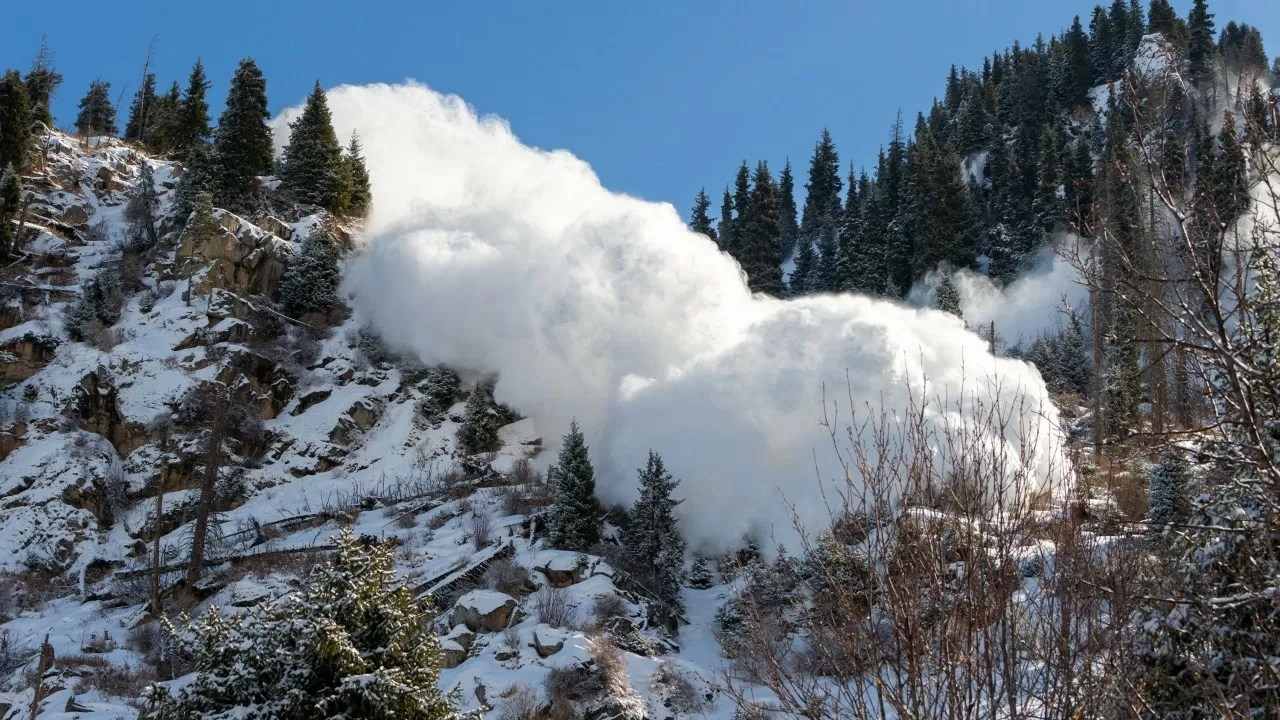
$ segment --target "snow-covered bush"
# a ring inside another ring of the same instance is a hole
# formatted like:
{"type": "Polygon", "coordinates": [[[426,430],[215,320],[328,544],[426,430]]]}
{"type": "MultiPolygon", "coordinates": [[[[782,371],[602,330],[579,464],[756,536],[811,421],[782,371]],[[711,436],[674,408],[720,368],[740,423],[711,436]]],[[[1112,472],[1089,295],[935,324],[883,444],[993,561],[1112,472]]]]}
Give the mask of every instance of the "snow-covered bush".
{"type": "Polygon", "coordinates": [[[534,720],[543,706],[537,693],[531,688],[526,685],[513,685],[500,694],[496,709],[498,720],[534,720]]]}
{"type": "Polygon", "coordinates": [[[80,297],[67,309],[64,321],[64,325],[70,338],[75,341],[94,342],[102,329],[111,327],[119,320],[125,297],[118,276],[112,269],[107,268],[81,282],[80,289],[80,297]]]}
{"type": "Polygon", "coordinates": [[[468,399],[463,422],[457,430],[457,437],[460,449],[466,456],[495,450],[499,443],[497,431],[502,424],[500,415],[494,406],[492,385],[487,383],[478,383],[468,399]]]}
{"type": "Polygon", "coordinates": [[[340,304],[339,289],[340,278],[339,261],[341,254],[340,248],[322,224],[318,223],[313,226],[302,244],[299,254],[287,268],[280,281],[280,294],[281,302],[287,312],[295,316],[316,312],[327,312],[340,304]]]}
{"type": "Polygon", "coordinates": [[[484,575],[485,586],[491,589],[511,595],[522,595],[527,593],[532,580],[529,571],[524,567],[505,559],[499,559],[490,565],[484,575]]]}
{"type": "Polygon", "coordinates": [[[214,720],[249,717],[293,718],[314,717],[351,717],[444,720],[461,717],[437,685],[442,653],[430,617],[395,573],[391,546],[356,538],[346,530],[337,539],[337,555],[329,565],[316,569],[295,593],[256,606],[242,616],[225,616],[214,609],[176,632],[182,647],[194,656],[196,677],[175,693],[156,686],[141,717],[147,720],[173,720],[197,717],[214,720]]]}

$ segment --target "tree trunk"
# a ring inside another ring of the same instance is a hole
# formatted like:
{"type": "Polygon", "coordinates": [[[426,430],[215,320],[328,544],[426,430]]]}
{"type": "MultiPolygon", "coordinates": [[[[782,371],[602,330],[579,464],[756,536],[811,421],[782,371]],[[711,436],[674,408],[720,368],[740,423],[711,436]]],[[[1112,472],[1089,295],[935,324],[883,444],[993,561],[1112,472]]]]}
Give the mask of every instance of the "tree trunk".
{"type": "Polygon", "coordinates": [[[209,517],[211,513],[216,482],[221,462],[221,448],[224,432],[225,401],[220,390],[218,391],[214,407],[214,414],[209,447],[206,454],[206,465],[192,542],[191,557],[187,575],[187,586],[192,586],[200,580],[204,563],[209,517]]]}
{"type": "Polygon", "coordinates": [[[162,534],[161,529],[164,487],[167,481],[168,471],[168,465],[166,461],[162,467],[159,487],[157,488],[154,525],[152,591],[151,604],[151,612],[154,617],[159,617],[161,609],[160,596],[161,539],[162,534]]]}

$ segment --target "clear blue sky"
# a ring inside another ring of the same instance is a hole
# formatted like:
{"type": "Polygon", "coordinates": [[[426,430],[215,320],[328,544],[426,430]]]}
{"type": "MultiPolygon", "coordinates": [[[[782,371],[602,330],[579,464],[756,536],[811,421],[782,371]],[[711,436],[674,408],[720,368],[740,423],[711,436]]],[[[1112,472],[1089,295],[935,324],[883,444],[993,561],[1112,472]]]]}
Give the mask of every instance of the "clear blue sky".
{"type": "MultiPolygon", "coordinates": [[[[95,75],[134,92],[150,37],[158,35],[154,64],[162,90],[173,80],[184,81],[195,56],[202,56],[213,85],[210,98],[216,117],[237,59],[252,55],[265,72],[272,112],[301,101],[317,77],[325,86],[414,79],[462,96],[481,111],[505,116],[525,143],[547,148],[566,148],[590,162],[609,188],[675,204],[685,214],[700,185],[716,197],[741,160],[763,158],[778,169],[789,155],[802,182],[811,146],[825,124],[833,131],[843,163],[871,164],[899,107],[909,119],[940,93],[949,64],[977,66],[991,50],[1062,30],[1077,13],[1086,21],[1094,3],[1081,0],[907,0],[836,2],[830,0],[678,2],[571,1],[359,2],[260,0],[192,4],[181,2],[70,2],[8,2],[0,29],[0,67],[28,68],[45,31],[66,79],[53,108],[60,125],[73,122],[76,102],[95,75]]],[[[1272,56],[1280,52],[1280,3],[1275,0],[1210,0],[1219,29],[1231,18],[1259,26],[1272,56]]],[[[1183,16],[1191,0],[1175,0],[1183,16]]]]}

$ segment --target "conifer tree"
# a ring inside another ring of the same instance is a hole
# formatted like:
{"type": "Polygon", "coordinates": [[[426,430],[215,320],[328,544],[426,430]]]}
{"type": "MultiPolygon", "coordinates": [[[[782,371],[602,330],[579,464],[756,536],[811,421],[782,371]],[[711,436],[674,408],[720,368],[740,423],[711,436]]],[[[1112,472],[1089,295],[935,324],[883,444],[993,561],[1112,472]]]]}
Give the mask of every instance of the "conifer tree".
{"type": "Polygon", "coordinates": [[[109,95],[111,84],[95,78],[91,83],[88,91],[78,104],[79,112],[76,119],[76,126],[79,133],[89,136],[113,136],[117,133],[116,112],[109,95]]]}
{"type": "Polygon", "coordinates": [[[717,235],[716,240],[722,251],[732,252],[733,226],[733,216],[734,208],[733,199],[727,185],[723,192],[720,217],[717,227],[717,235]]]}
{"type": "Polygon", "coordinates": [[[148,146],[153,150],[160,153],[169,153],[175,149],[180,130],[181,112],[181,90],[179,85],[175,80],[168,91],[158,98],[155,110],[154,134],[148,146]]]}
{"type": "Polygon", "coordinates": [[[401,718],[405,720],[462,720],[455,697],[447,696],[438,686],[442,655],[428,603],[419,603],[403,580],[396,576],[392,543],[382,543],[344,531],[336,538],[337,550],[333,561],[312,571],[295,592],[258,604],[243,614],[224,615],[215,608],[175,632],[180,650],[193,661],[194,677],[175,692],[159,685],[141,714],[142,720],[183,720],[197,717],[215,720],[238,718],[401,718]]]}
{"type": "Polygon", "coordinates": [[[12,166],[13,170],[19,173],[25,168],[28,156],[31,133],[31,115],[26,88],[18,72],[14,70],[8,70],[0,81],[0,167],[12,166]]]}
{"type": "Polygon", "coordinates": [[[149,162],[144,160],[141,164],[138,178],[134,184],[134,192],[125,208],[124,215],[127,222],[127,240],[136,248],[149,248],[156,244],[158,237],[157,226],[159,219],[160,202],[155,183],[153,171],[149,162]]]}
{"type": "Polygon", "coordinates": [[[216,188],[216,163],[212,155],[212,147],[207,143],[201,143],[190,149],[184,162],[184,170],[177,183],[171,207],[172,216],[185,223],[194,210],[196,199],[200,193],[208,193],[212,196],[216,188]]]}
{"type": "Polygon", "coordinates": [[[1062,368],[1062,380],[1063,390],[1076,393],[1082,397],[1089,392],[1091,385],[1091,366],[1086,349],[1084,335],[1078,316],[1071,312],[1060,349],[1060,361],[1062,368]]]}
{"type": "Polygon", "coordinates": [[[1168,0],[1151,0],[1149,7],[1147,31],[1151,33],[1159,33],[1178,47],[1184,47],[1187,40],[1187,29],[1184,22],[1177,16],[1176,12],[1168,0]]]}
{"type": "Polygon", "coordinates": [[[585,551],[599,542],[600,530],[597,514],[598,506],[595,496],[595,479],[587,445],[576,420],[572,420],[568,432],[563,438],[557,461],[548,471],[548,479],[552,486],[553,499],[548,526],[552,546],[560,549],[585,551]]]}
{"type": "Polygon", "coordinates": [[[840,192],[842,185],[838,154],[830,132],[825,127],[819,139],[815,144],[810,163],[809,178],[806,184],[806,194],[799,233],[820,248],[823,241],[821,237],[825,227],[837,224],[841,211],[840,192]]]}
{"type": "Polygon", "coordinates": [[[46,127],[53,128],[54,122],[51,113],[51,101],[64,77],[53,69],[53,54],[47,43],[47,36],[42,36],[40,49],[24,81],[31,109],[32,121],[43,123],[46,127]]]}
{"type": "Polygon", "coordinates": [[[499,445],[498,431],[502,423],[494,406],[493,393],[493,386],[491,382],[479,382],[473,390],[466,404],[463,420],[456,433],[460,448],[465,455],[472,455],[497,449],[499,445]]]}
{"type": "Polygon", "coordinates": [[[963,319],[963,313],[961,307],[961,298],[949,272],[943,272],[935,289],[935,309],[950,313],[963,319]]]}
{"type": "Polygon", "coordinates": [[[646,467],[639,470],[640,494],[629,514],[629,523],[623,535],[623,540],[631,557],[643,568],[656,595],[677,613],[684,611],[679,591],[684,583],[684,565],[685,543],[677,530],[674,508],[683,501],[672,498],[672,493],[679,483],[666,471],[661,456],[650,450],[646,467]]]}
{"type": "Polygon", "coordinates": [[[688,573],[687,582],[688,586],[695,589],[707,589],[715,585],[715,580],[709,566],[706,556],[700,553],[695,553],[688,573]]]}
{"type": "Polygon", "coordinates": [[[839,249],[836,219],[828,215],[824,220],[818,231],[817,242],[818,255],[815,266],[815,271],[810,275],[809,284],[811,291],[822,293],[832,293],[839,292],[842,287],[839,266],[839,249]]]}
{"type": "Polygon", "coordinates": [[[212,139],[212,131],[210,126],[209,107],[205,96],[211,84],[206,77],[201,59],[197,58],[188,79],[186,88],[182,96],[174,142],[174,149],[184,154],[188,153],[212,139]]]}
{"type": "Polygon", "coordinates": [[[1213,199],[1219,222],[1230,223],[1240,216],[1249,206],[1248,188],[1246,176],[1246,161],[1243,144],[1240,140],[1233,112],[1225,111],[1223,117],[1223,126],[1219,136],[1219,149],[1214,158],[1213,166],[1210,172],[1213,199]]]}
{"type": "Polygon", "coordinates": [[[123,137],[124,140],[132,142],[149,147],[155,139],[154,135],[157,121],[156,112],[159,99],[156,94],[156,78],[154,73],[148,73],[144,78],[143,86],[136,92],[132,101],[123,137]]]}
{"type": "Polygon", "coordinates": [[[727,245],[731,255],[741,263],[741,253],[750,232],[750,221],[749,217],[751,206],[750,170],[745,159],[736,173],[734,184],[733,207],[735,211],[734,223],[730,226],[732,235],[727,245]]]}
{"type": "Polygon", "coordinates": [[[811,287],[811,278],[817,265],[813,247],[808,238],[802,237],[798,240],[795,263],[793,270],[788,280],[789,296],[796,297],[807,294],[811,287]]]}
{"type": "MultiPolygon", "coordinates": [[[[184,226],[186,233],[191,233],[193,247],[204,244],[214,237],[219,229],[214,213],[213,197],[210,192],[193,188],[191,198],[191,210],[184,226]]],[[[192,275],[195,269],[196,261],[194,257],[187,257],[185,261],[186,278],[187,282],[183,297],[186,304],[190,305],[193,296],[192,275]]]]}
{"type": "Polygon", "coordinates": [[[1190,514],[1191,500],[1188,487],[1189,481],[1188,464],[1179,449],[1175,446],[1165,450],[1158,464],[1152,467],[1148,475],[1148,532],[1154,536],[1162,535],[1171,523],[1184,522],[1190,514]]]}
{"type": "Polygon", "coordinates": [[[0,169],[0,257],[6,257],[10,255],[16,241],[13,219],[21,208],[22,202],[20,177],[11,164],[0,169]]]}
{"type": "Polygon", "coordinates": [[[286,311],[295,316],[313,312],[326,312],[339,304],[340,271],[339,267],[340,249],[322,224],[318,223],[313,226],[302,244],[299,254],[285,270],[280,283],[281,302],[286,311]]]}
{"type": "Polygon", "coordinates": [[[352,216],[362,217],[368,214],[372,204],[371,183],[358,135],[354,131],[347,149],[343,156],[343,161],[348,181],[346,186],[348,194],[346,205],[347,213],[352,216]]]}
{"type": "Polygon", "coordinates": [[[1064,84],[1062,90],[1064,105],[1063,109],[1069,111],[1088,103],[1088,93],[1092,80],[1092,65],[1088,39],[1082,27],[1079,16],[1075,16],[1072,26],[1064,37],[1066,71],[1063,80],[1064,84]]]}
{"type": "Polygon", "coordinates": [[[695,202],[691,211],[691,218],[688,226],[694,232],[699,233],[715,241],[717,236],[708,213],[710,201],[703,187],[695,198],[695,202]]]}
{"type": "Polygon", "coordinates": [[[1133,339],[1135,329],[1131,310],[1121,301],[1114,305],[1109,329],[1104,368],[1103,384],[1106,403],[1105,411],[1107,432],[1111,438],[1124,439],[1135,427],[1139,418],[1139,411],[1141,374],[1139,364],[1139,353],[1137,344],[1133,339]]]}
{"type": "Polygon", "coordinates": [[[779,179],[778,187],[779,213],[780,256],[785,259],[790,257],[795,250],[799,231],[797,223],[797,210],[794,194],[794,180],[788,158],[779,179]]]}
{"type": "Polygon", "coordinates": [[[959,109],[955,139],[956,149],[962,156],[966,157],[985,148],[989,140],[990,128],[985,103],[981,95],[981,88],[974,83],[967,83],[959,109]]]}
{"type": "Polygon", "coordinates": [[[1187,51],[1188,68],[1191,76],[1196,82],[1203,82],[1211,78],[1213,73],[1213,60],[1216,55],[1216,46],[1214,42],[1214,29],[1213,14],[1208,11],[1207,0],[1194,0],[1186,22],[1188,32],[1187,51]]]}
{"type": "Polygon", "coordinates": [[[265,122],[269,118],[265,78],[251,58],[241,60],[231,81],[225,108],[220,117],[215,134],[214,154],[218,164],[216,201],[222,206],[234,210],[248,209],[256,176],[270,174],[273,164],[272,132],[265,122]]]}
{"type": "Polygon", "coordinates": [[[852,292],[858,288],[853,275],[856,271],[856,261],[862,226],[862,211],[857,178],[851,161],[847,179],[848,187],[844,210],[841,215],[838,230],[837,271],[838,283],[837,292],[852,292]]]}
{"type": "Polygon", "coordinates": [[[339,214],[345,209],[346,198],[343,197],[340,176],[342,160],[342,149],[333,127],[325,93],[317,79],[300,117],[291,123],[289,144],[285,147],[280,169],[281,186],[288,190],[301,202],[320,206],[339,214]]]}
{"type": "Polygon", "coordinates": [[[754,174],[744,229],[739,241],[738,259],[748,279],[748,286],[751,291],[779,297],[783,295],[780,246],[778,240],[778,206],[775,187],[767,163],[759,161],[754,174]]]}

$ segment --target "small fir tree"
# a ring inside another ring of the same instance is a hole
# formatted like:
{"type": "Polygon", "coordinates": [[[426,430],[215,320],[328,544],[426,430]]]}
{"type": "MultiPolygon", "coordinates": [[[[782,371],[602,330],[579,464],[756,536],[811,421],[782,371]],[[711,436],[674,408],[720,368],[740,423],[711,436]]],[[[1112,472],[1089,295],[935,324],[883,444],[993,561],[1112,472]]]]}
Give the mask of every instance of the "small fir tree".
{"type": "Polygon", "coordinates": [[[130,106],[128,118],[123,136],[124,140],[150,147],[155,138],[157,107],[159,100],[156,94],[156,78],[154,73],[148,73],[144,78],[143,86],[135,94],[130,106]]]}
{"type": "Polygon", "coordinates": [[[710,568],[708,559],[702,553],[695,553],[690,569],[688,573],[687,582],[688,586],[695,589],[707,589],[714,586],[715,582],[714,576],[710,568]]]}
{"type": "Polygon", "coordinates": [[[14,216],[19,212],[22,203],[20,178],[11,165],[7,165],[0,172],[0,256],[8,256],[17,241],[13,220],[14,216]]]}
{"type": "Polygon", "coordinates": [[[239,212],[250,208],[256,176],[270,174],[273,166],[273,149],[272,130],[265,124],[269,116],[266,91],[266,80],[251,58],[241,60],[231,81],[225,108],[220,117],[215,134],[214,145],[218,168],[216,173],[218,191],[214,197],[220,206],[239,212]]]}
{"type": "Polygon", "coordinates": [[[654,593],[676,613],[684,612],[679,590],[684,582],[684,566],[685,544],[676,527],[674,508],[682,502],[671,495],[679,483],[666,471],[662,459],[657,453],[650,450],[646,467],[639,470],[640,495],[629,513],[629,523],[623,535],[623,540],[630,555],[649,577],[654,593]]]}
{"type": "MultiPolygon", "coordinates": [[[[214,215],[213,196],[209,191],[196,191],[192,203],[192,211],[189,215],[185,227],[192,240],[191,247],[202,246],[215,237],[219,230],[219,226],[214,215]]],[[[197,261],[194,257],[178,258],[180,264],[185,264],[187,286],[183,296],[185,301],[189,306],[193,293],[191,280],[197,261]]]]}
{"type": "Polygon", "coordinates": [[[456,435],[460,448],[464,454],[471,455],[496,450],[499,445],[498,431],[502,423],[493,398],[493,385],[489,382],[481,382],[476,385],[467,401],[463,421],[457,431],[456,435]]]}
{"type": "Polygon", "coordinates": [[[79,112],[76,119],[77,132],[87,136],[114,136],[117,131],[115,109],[110,98],[110,83],[95,78],[91,83],[88,91],[78,104],[79,112]]]}
{"type": "Polygon", "coordinates": [[[33,121],[41,123],[49,128],[54,128],[54,121],[51,112],[51,102],[64,78],[53,67],[53,53],[47,42],[47,36],[42,36],[40,49],[24,81],[27,90],[33,121]]]}
{"type": "Polygon", "coordinates": [[[300,117],[290,124],[291,131],[288,145],[284,150],[280,171],[282,187],[289,191],[301,202],[321,206],[335,213],[344,212],[348,198],[343,193],[341,173],[342,169],[342,149],[334,130],[324,91],[317,80],[300,117]]]}
{"type": "Polygon", "coordinates": [[[394,570],[393,545],[354,535],[345,529],[337,539],[337,555],[328,565],[316,569],[294,593],[259,604],[244,614],[226,616],[214,610],[176,631],[179,648],[193,659],[195,677],[175,693],[156,685],[141,716],[145,720],[261,718],[400,718],[407,720],[461,720],[456,698],[445,695],[438,687],[442,656],[428,604],[420,603],[394,570]]]}
{"type": "Polygon", "coordinates": [[[134,184],[134,192],[126,206],[124,214],[127,224],[127,239],[132,246],[140,249],[154,246],[158,240],[157,226],[159,219],[160,200],[156,188],[154,173],[148,160],[141,163],[138,177],[134,184]]]}
{"type": "Polygon", "coordinates": [[[708,212],[710,205],[710,201],[703,187],[695,198],[688,227],[693,231],[703,235],[714,241],[717,237],[716,231],[711,222],[708,212]]]}
{"type": "Polygon", "coordinates": [[[313,312],[326,312],[339,305],[340,270],[339,266],[340,250],[328,231],[320,223],[314,224],[303,242],[298,255],[285,271],[280,284],[280,293],[282,305],[289,314],[297,316],[313,312]]]}
{"type": "Polygon", "coordinates": [[[30,131],[32,123],[30,107],[26,88],[17,70],[8,70],[0,81],[0,167],[11,166],[19,173],[26,167],[31,135],[30,131]]]}
{"type": "Polygon", "coordinates": [[[210,84],[206,77],[201,59],[197,58],[188,79],[187,85],[181,99],[174,142],[174,149],[185,155],[208,142],[212,136],[208,103],[206,97],[210,84]]]}
{"type": "Polygon", "coordinates": [[[353,132],[349,145],[343,156],[343,163],[347,180],[346,185],[347,194],[346,205],[346,210],[349,215],[360,217],[366,216],[371,208],[372,200],[370,179],[358,135],[353,132]]]}
{"type": "Polygon", "coordinates": [[[180,220],[183,225],[194,210],[196,199],[202,192],[212,194],[216,188],[216,165],[210,144],[201,143],[189,151],[184,162],[184,171],[177,183],[171,205],[171,216],[180,220]]]}
{"type": "Polygon", "coordinates": [[[950,273],[943,273],[935,290],[935,309],[950,313],[958,317],[963,318],[961,306],[961,298],[950,273]]]}
{"type": "Polygon", "coordinates": [[[548,471],[548,480],[552,483],[553,499],[549,522],[550,541],[553,547],[569,550],[585,551],[600,541],[600,529],[597,513],[594,472],[585,440],[576,420],[572,420],[567,434],[563,436],[562,445],[556,462],[548,471]]]}
{"type": "Polygon", "coordinates": [[[1162,454],[1160,462],[1151,468],[1148,475],[1148,532],[1155,537],[1164,534],[1170,524],[1185,521],[1190,513],[1191,501],[1188,488],[1189,478],[1188,464],[1178,448],[1170,447],[1162,454]]]}

